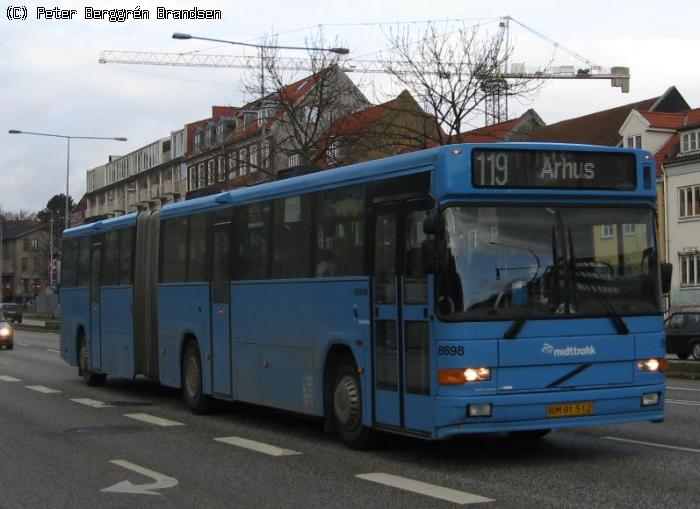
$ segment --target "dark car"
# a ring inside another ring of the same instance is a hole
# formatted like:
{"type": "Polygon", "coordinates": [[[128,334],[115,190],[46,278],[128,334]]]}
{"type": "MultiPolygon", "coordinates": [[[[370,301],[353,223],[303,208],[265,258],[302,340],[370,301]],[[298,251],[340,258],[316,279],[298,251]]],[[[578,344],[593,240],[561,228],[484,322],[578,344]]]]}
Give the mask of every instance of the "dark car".
{"type": "Polygon", "coordinates": [[[666,349],[667,353],[675,354],[681,359],[687,359],[691,354],[695,360],[700,360],[700,312],[679,312],[672,315],[666,321],[664,325],[666,336],[666,349]]]}
{"type": "Polygon", "coordinates": [[[13,331],[12,327],[8,322],[5,316],[1,310],[0,312],[0,347],[4,347],[6,349],[13,349],[14,344],[13,337],[13,331]]]}
{"type": "Polygon", "coordinates": [[[0,303],[0,311],[4,313],[8,321],[11,321],[15,323],[22,323],[22,305],[15,303],[0,303]]]}

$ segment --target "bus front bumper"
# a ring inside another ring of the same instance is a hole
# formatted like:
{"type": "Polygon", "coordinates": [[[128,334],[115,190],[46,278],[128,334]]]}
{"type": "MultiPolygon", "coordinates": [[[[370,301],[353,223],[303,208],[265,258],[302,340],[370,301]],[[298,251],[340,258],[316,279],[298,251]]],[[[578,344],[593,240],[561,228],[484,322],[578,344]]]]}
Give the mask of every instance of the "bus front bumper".
{"type": "Polygon", "coordinates": [[[462,397],[437,397],[436,426],[434,430],[434,438],[444,438],[460,434],[504,432],[615,424],[644,421],[662,422],[664,418],[664,410],[665,384],[568,391],[510,394],[494,394],[490,396],[462,397]],[[468,417],[468,405],[491,404],[491,415],[487,417],[468,417]],[[579,410],[584,408],[587,413],[583,415],[575,415],[550,417],[550,413],[570,405],[579,410]],[[658,393],[658,403],[654,405],[642,406],[642,395],[658,393]],[[587,403],[592,403],[592,408],[587,403]]]}

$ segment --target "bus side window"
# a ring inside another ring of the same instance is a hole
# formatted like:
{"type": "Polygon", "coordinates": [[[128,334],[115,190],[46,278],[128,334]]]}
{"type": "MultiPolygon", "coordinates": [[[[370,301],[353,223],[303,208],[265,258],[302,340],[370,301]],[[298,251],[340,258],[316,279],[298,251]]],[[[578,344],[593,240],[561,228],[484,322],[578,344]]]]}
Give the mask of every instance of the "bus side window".
{"type": "Polygon", "coordinates": [[[189,221],[188,250],[188,263],[187,280],[190,282],[199,282],[208,281],[208,266],[209,264],[207,254],[207,225],[208,227],[207,215],[203,214],[190,216],[189,221]]]}
{"type": "Polygon", "coordinates": [[[271,278],[296,278],[309,276],[309,259],[311,239],[311,194],[300,196],[293,196],[276,200],[273,209],[272,270],[271,278]]]}
{"type": "Polygon", "coordinates": [[[86,288],[89,286],[90,278],[90,247],[91,241],[90,237],[84,237],[79,239],[78,256],[78,265],[77,286],[86,288]]]}
{"type": "Polygon", "coordinates": [[[269,273],[270,203],[255,203],[238,209],[235,242],[237,246],[235,255],[236,259],[233,268],[233,280],[254,280],[267,278],[269,273]]]}
{"type": "Polygon", "coordinates": [[[125,285],[133,285],[133,260],[132,251],[133,247],[132,242],[135,230],[132,228],[120,231],[119,240],[119,252],[118,281],[116,284],[125,285]]]}
{"type": "Polygon", "coordinates": [[[363,275],[365,271],[365,185],[359,185],[346,188],[326,191],[317,194],[316,218],[315,277],[338,276],[350,276],[363,275]]]}
{"type": "Polygon", "coordinates": [[[61,264],[62,273],[60,283],[62,288],[68,288],[76,286],[77,280],[77,256],[78,240],[63,239],[63,254],[61,264]]]}
{"type": "Polygon", "coordinates": [[[187,242],[187,229],[188,221],[186,217],[173,218],[162,223],[163,233],[161,282],[167,283],[184,282],[186,278],[187,242]]]}
{"type": "Polygon", "coordinates": [[[103,254],[104,258],[101,267],[102,272],[101,277],[101,286],[110,286],[119,284],[118,274],[119,264],[119,241],[120,231],[111,231],[106,234],[103,247],[103,254]]]}

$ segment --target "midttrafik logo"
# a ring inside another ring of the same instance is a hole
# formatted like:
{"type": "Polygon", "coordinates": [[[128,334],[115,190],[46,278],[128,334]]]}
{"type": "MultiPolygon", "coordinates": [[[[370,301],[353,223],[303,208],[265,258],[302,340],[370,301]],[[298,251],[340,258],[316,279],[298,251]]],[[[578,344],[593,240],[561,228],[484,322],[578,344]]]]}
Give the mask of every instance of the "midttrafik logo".
{"type": "Polygon", "coordinates": [[[552,345],[545,342],[541,350],[543,354],[552,355],[555,357],[568,357],[573,356],[596,355],[596,350],[594,346],[588,345],[581,347],[568,346],[564,348],[556,348],[552,345]]]}

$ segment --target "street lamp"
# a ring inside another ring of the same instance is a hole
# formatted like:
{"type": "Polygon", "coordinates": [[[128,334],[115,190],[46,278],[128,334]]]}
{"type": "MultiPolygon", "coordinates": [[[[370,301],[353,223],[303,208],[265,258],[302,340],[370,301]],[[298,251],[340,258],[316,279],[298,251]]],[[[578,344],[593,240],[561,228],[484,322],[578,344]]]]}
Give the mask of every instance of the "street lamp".
{"type": "Polygon", "coordinates": [[[68,228],[69,224],[69,181],[70,159],[70,143],[71,139],[103,140],[109,140],[127,142],[127,137],[107,137],[85,136],[72,136],[56,134],[33,132],[10,129],[8,134],[22,134],[42,136],[61,138],[66,139],[67,143],[66,179],[65,208],[65,228],[68,228]]]}

